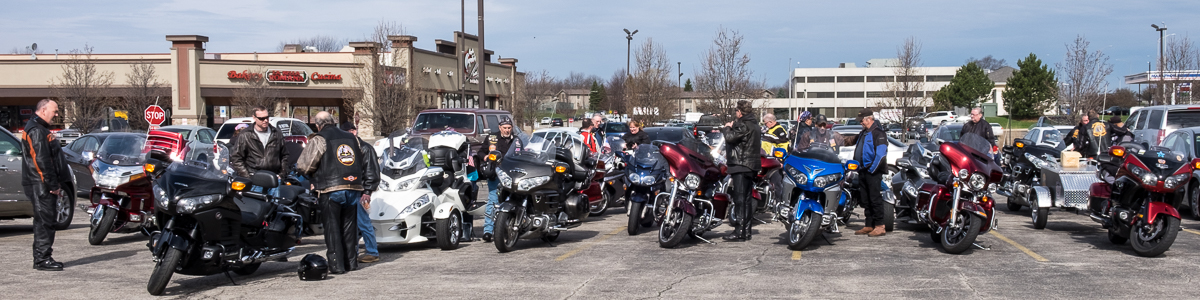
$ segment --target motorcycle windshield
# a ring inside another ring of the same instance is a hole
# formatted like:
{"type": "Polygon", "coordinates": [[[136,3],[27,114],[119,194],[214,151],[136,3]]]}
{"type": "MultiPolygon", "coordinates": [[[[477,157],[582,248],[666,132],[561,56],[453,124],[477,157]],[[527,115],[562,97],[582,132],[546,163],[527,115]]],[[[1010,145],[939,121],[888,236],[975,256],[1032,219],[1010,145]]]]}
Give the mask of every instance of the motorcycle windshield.
{"type": "Polygon", "coordinates": [[[836,141],[831,130],[826,130],[822,133],[820,129],[814,129],[807,132],[811,139],[811,141],[805,149],[798,149],[796,156],[803,158],[812,159],[824,162],[828,162],[839,163],[838,153],[832,146],[836,141]]]}
{"type": "Polygon", "coordinates": [[[427,149],[428,142],[424,137],[417,136],[408,139],[403,146],[397,147],[388,147],[380,157],[380,166],[383,174],[393,179],[401,178],[415,173],[426,168],[425,150],[427,149]]]}
{"type": "Polygon", "coordinates": [[[712,159],[719,164],[723,164],[725,162],[726,148],[725,138],[719,130],[712,130],[711,132],[703,133],[702,140],[710,149],[698,149],[700,148],[693,149],[701,153],[703,150],[707,150],[712,159]]]}
{"type": "Polygon", "coordinates": [[[582,137],[577,134],[573,135],[565,131],[546,131],[542,132],[536,132],[531,135],[519,135],[513,142],[505,156],[505,160],[509,160],[536,163],[550,165],[555,161],[558,150],[561,149],[567,150],[572,156],[581,157],[584,148],[583,144],[582,137]]]}
{"type": "Polygon", "coordinates": [[[660,148],[649,144],[640,144],[634,155],[634,161],[639,169],[645,169],[654,170],[660,167],[665,167],[665,163],[660,152],[660,148]]]}
{"type": "Polygon", "coordinates": [[[973,133],[966,133],[960,138],[959,143],[972,149],[982,154],[986,155],[990,155],[992,150],[992,144],[982,137],[977,134],[973,133]]]}
{"type": "Polygon", "coordinates": [[[112,136],[107,138],[99,148],[97,155],[98,159],[108,164],[124,166],[140,166],[146,162],[145,142],[146,140],[145,136],[137,135],[128,135],[123,134],[112,136]]]}
{"type": "Polygon", "coordinates": [[[193,159],[189,159],[169,164],[162,176],[157,178],[156,187],[166,192],[167,199],[186,198],[196,196],[224,193],[228,190],[230,183],[230,176],[234,173],[229,163],[229,151],[225,146],[217,144],[215,150],[208,150],[213,155],[198,155],[193,159]]]}

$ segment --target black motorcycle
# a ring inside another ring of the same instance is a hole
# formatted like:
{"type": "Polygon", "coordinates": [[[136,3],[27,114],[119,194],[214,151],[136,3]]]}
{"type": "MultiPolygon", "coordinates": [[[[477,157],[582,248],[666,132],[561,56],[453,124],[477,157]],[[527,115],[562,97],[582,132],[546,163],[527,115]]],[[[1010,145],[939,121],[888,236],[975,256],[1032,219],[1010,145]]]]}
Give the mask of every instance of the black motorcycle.
{"type": "Polygon", "coordinates": [[[494,242],[499,252],[508,252],[513,250],[517,240],[523,237],[539,237],[546,242],[554,242],[562,231],[579,226],[589,213],[589,203],[586,195],[580,193],[589,186],[595,172],[587,166],[596,165],[587,158],[581,134],[564,131],[535,132],[532,136],[518,135],[505,156],[501,159],[497,150],[489,154],[488,160],[500,162],[494,173],[501,187],[498,197],[500,201],[495,217],[494,242]]]}
{"type": "Polygon", "coordinates": [[[153,180],[152,190],[158,220],[163,220],[162,229],[153,233],[148,244],[156,264],[147,286],[148,293],[160,296],[174,273],[202,276],[230,272],[245,276],[254,273],[263,262],[285,259],[293,251],[298,239],[298,233],[304,219],[296,210],[316,206],[316,199],[302,187],[294,185],[279,186],[277,174],[260,170],[248,179],[230,177],[233,171],[228,164],[228,152],[221,146],[210,161],[205,154],[198,159],[168,163],[152,158],[144,167],[153,180]],[[264,191],[274,188],[279,188],[279,198],[261,192],[252,192],[248,187],[252,185],[262,186],[264,191]]]}
{"type": "Polygon", "coordinates": [[[918,191],[921,186],[927,183],[937,183],[930,178],[928,167],[937,153],[927,148],[926,139],[921,137],[918,142],[909,147],[896,164],[899,169],[891,180],[892,194],[896,200],[894,204],[895,222],[914,224],[919,224],[917,217],[916,202],[918,198],[918,191]]]}

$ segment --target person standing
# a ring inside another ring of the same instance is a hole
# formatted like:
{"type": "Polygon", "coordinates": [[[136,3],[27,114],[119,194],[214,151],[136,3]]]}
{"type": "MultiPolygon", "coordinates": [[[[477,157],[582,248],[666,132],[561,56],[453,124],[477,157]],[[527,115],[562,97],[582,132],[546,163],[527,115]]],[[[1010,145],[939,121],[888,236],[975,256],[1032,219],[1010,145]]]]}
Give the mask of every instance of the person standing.
{"type": "Polygon", "coordinates": [[[1075,150],[1080,153],[1083,158],[1095,158],[1099,147],[1099,138],[1107,135],[1105,125],[1101,122],[1092,122],[1096,119],[1090,115],[1092,114],[1082,115],[1079,123],[1063,141],[1073,145],[1075,150]]]}
{"type": "Polygon", "coordinates": [[[970,115],[971,120],[962,125],[961,134],[974,133],[985,139],[994,146],[996,146],[996,139],[990,124],[983,119],[982,110],[980,107],[976,107],[971,110],[970,115]]]}
{"type": "Polygon", "coordinates": [[[323,111],[313,117],[319,131],[309,138],[309,142],[298,160],[298,168],[302,174],[308,175],[318,195],[323,210],[328,261],[330,272],[334,274],[342,274],[357,269],[356,251],[358,238],[357,211],[362,199],[365,165],[360,143],[357,137],[336,127],[336,121],[330,113],[323,111]]]}
{"type": "Polygon", "coordinates": [[[32,203],[34,213],[33,220],[34,241],[33,246],[33,268],[42,271],[61,271],[65,266],[52,258],[53,246],[55,235],[55,226],[58,222],[56,218],[56,204],[59,197],[71,197],[75,195],[65,195],[61,183],[70,183],[71,179],[63,158],[60,144],[55,136],[48,128],[51,120],[58,115],[58,105],[54,100],[44,99],[37,102],[35,114],[26,124],[21,138],[23,143],[22,159],[22,184],[25,194],[32,203]]]}
{"type": "Polygon", "coordinates": [[[1125,137],[1133,138],[1133,134],[1129,130],[1125,128],[1120,116],[1114,115],[1109,119],[1108,126],[1108,134],[1106,137],[1106,142],[1102,150],[1108,151],[1105,149],[1114,145],[1118,145],[1123,142],[1125,137]]]}
{"type": "Polygon", "coordinates": [[[625,144],[623,150],[631,150],[636,149],[638,145],[650,143],[648,135],[643,131],[644,127],[644,124],[638,121],[631,121],[629,124],[629,128],[630,132],[621,137],[625,144]]]}
{"type": "Polygon", "coordinates": [[[767,114],[762,118],[766,129],[765,133],[762,137],[762,147],[767,153],[771,153],[776,148],[782,148],[787,149],[789,142],[788,134],[786,129],[782,125],[778,123],[775,115],[771,114],[767,114]]]}
{"type": "Polygon", "coordinates": [[[790,135],[797,140],[791,144],[797,150],[804,150],[812,140],[802,140],[801,137],[807,136],[804,134],[813,129],[813,122],[811,118],[812,114],[808,111],[802,111],[797,119],[798,123],[796,127],[792,129],[790,135]]]}
{"type": "Polygon", "coordinates": [[[886,235],[886,224],[883,224],[884,214],[892,212],[883,211],[883,192],[882,188],[883,178],[886,169],[885,160],[888,149],[888,143],[886,135],[873,116],[873,112],[868,108],[864,108],[859,112],[858,117],[864,128],[859,134],[853,158],[860,162],[859,173],[859,185],[860,199],[865,200],[865,227],[854,233],[858,235],[867,235],[874,237],[886,235]]]}
{"type": "Polygon", "coordinates": [[[760,156],[761,142],[761,134],[759,124],[750,102],[746,100],[741,100],[737,102],[736,120],[725,124],[721,131],[725,137],[728,154],[727,171],[731,177],[731,200],[734,206],[731,214],[730,225],[735,228],[732,233],[722,238],[728,241],[747,241],[751,239],[753,221],[754,201],[750,198],[753,190],[754,178],[761,168],[760,156]]]}
{"type": "Polygon", "coordinates": [[[584,145],[589,151],[589,154],[594,154],[598,153],[597,143],[595,137],[595,129],[596,129],[592,120],[583,120],[581,130],[580,128],[580,133],[583,137],[584,145]]]}
{"type": "MultiPolygon", "coordinates": [[[[513,142],[514,138],[512,120],[505,119],[500,122],[500,133],[493,133],[488,136],[485,142],[476,153],[475,162],[485,162],[490,152],[495,151],[499,152],[498,159],[504,156],[513,142]]],[[[498,204],[499,180],[494,176],[494,170],[490,170],[492,175],[487,178],[481,178],[487,180],[488,188],[488,200],[485,208],[484,231],[482,238],[485,242],[491,242],[493,234],[495,214],[495,210],[498,204]]],[[[491,168],[495,168],[495,164],[491,164],[491,168]]],[[[486,163],[478,163],[482,166],[486,163]]],[[[479,172],[483,174],[486,172],[479,172]]]]}
{"type": "Polygon", "coordinates": [[[378,158],[375,152],[373,145],[364,141],[359,137],[356,125],[350,122],[346,122],[341,125],[341,129],[355,136],[360,144],[360,150],[362,154],[362,160],[364,171],[362,176],[363,180],[363,190],[357,214],[357,221],[359,233],[364,242],[364,251],[358,258],[359,263],[371,263],[379,261],[379,255],[374,227],[371,222],[369,212],[371,200],[371,195],[378,187],[380,180],[380,172],[378,158]]]}
{"type": "MultiPolygon", "coordinates": [[[[256,172],[260,170],[273,172],[280,176],[287,176],[290,169],[286,162],[290,160],[288,151],[284,151],[284,143],[282,133],[279,129],[269,123],[269,114],[266,108],[261,106],[257,106],[253,109],[254,117],[254,125],[237,132],[235,137],[236,143],[232,149],[230,157],[230,165],[239,176],[248,178],[256,172]]],[[[277,189],[272,189],[268,194],[277,195],[277,189]]],[[[261,187],[254,186],[252,190],[261,191],[261,187]]]]}

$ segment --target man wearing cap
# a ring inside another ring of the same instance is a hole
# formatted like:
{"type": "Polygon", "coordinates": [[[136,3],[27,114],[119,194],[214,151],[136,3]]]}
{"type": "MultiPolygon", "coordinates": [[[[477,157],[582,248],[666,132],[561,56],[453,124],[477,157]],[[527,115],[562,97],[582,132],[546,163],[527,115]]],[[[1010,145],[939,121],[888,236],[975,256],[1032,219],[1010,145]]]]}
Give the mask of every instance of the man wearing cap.
{"type": "Polygon", "coordinates": [[[732,192],[730,196],[733,203],[730,221],[735,230],[729,235],[722,238],[728,241],[746,241],[751,239],[753,221],[754,202],[751,198],[754,182],[753,178],[761,169],[760,155],[761,143],[761,133],[751,103],[745,99],[737,102],[736,120],[728,123],[721,129],[721,133],[725,136],[728,156],[727,167],[727,172],[731,177],[730,188],[732,192]]]}
{"type": "Polygon", "coordinates": [[[865,200],[865,227],[855,232],[856,235],[868,235],[872,237],[883,236],[886,232],[886,224],[883,224],[884,214],[893,212],[883,211],[883,195],[882,186],[888,146],[886,135],[873,116],[873,112],[868,108],[864,108],[859,112],[858,117],[864,128],[859,134],[853,158],[861,164],[858,169],[859,177],[859,187],[860,199],[865,200]]]}
{"type": "Polygon", "coordinates": [[[363,189],[357,214],[357,220],[359,233],[364,242],[365,250],[358,258],[359,263],[371,263],[379,261],[379,256],[374,228],[370,219],[369,212],[372,192],[376,190],[380,181],[380,171],[378,163],[378,158],[375,152],[373,145],[362,140],[361,137],[357,137],[358,132],[356,125],[350,122],[345,122],[339,127],[344,131],[349,133],[357,138],[360,144],[363,164],[363,189]]]}
{"type": "MultiPolygon", "coordinates": [[[[508,150],[514,139],[512,121],[508,119],[503,119],[499,125],[500,132],[489,134],[485,142],[476,153],[475,161],[480,165],[486,160],[490,152],[495,151],[499,152],[498,159],[502,158],[508,150]]],[[[484,231],[482,238],[485,242],[491,242],[493,234],[495,211],[498,201],[499,180],[494,176],[494,171],[490,172],[480,172],[480,174],[493,174],[487,178],[480,178],[487,180],[488,186],[488,198],[485,210],[484,231]]],[[[496,164],[492,164],[493,169],[496,164]]]]}

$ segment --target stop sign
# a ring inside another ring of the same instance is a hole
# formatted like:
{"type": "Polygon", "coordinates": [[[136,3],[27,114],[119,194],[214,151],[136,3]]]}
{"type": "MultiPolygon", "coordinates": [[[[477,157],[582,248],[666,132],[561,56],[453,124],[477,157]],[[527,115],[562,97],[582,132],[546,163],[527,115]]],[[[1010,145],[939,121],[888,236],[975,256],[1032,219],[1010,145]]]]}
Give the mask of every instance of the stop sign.
{"type": "Polygon", "coordinates": [[[161,106],[155,105],[151,105],[146,109],[144,113],[144,117],[149,124],[153,126],[158,126],[165,122],[165,112],[161,106]]]}

